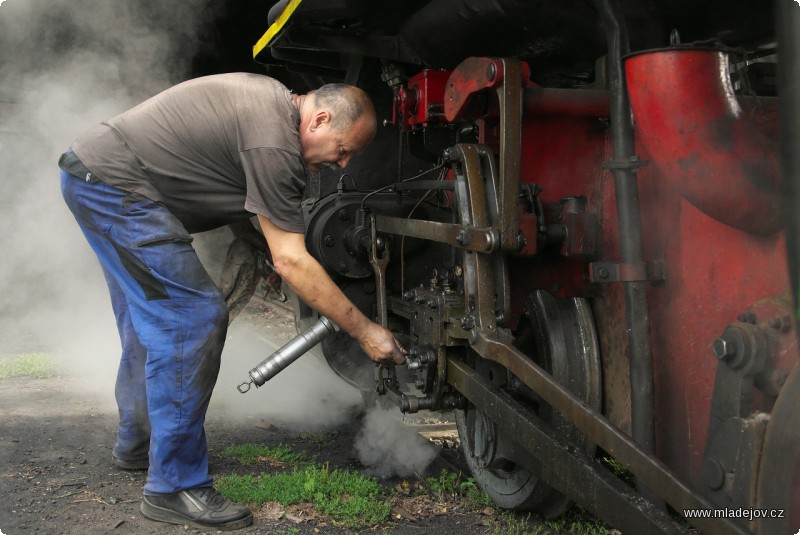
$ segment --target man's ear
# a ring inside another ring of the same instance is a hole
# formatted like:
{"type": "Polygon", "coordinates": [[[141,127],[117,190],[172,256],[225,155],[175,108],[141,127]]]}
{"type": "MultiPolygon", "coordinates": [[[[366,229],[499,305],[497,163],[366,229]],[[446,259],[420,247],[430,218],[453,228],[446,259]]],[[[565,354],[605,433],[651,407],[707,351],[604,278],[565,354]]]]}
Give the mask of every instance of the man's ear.
{"type": "Polygon", "coordinates": [[[318,110],[313,117],[309,126],[309,130],[314,131],[322,125],[330,121],[330,114],[325,110],[318,110]]]}

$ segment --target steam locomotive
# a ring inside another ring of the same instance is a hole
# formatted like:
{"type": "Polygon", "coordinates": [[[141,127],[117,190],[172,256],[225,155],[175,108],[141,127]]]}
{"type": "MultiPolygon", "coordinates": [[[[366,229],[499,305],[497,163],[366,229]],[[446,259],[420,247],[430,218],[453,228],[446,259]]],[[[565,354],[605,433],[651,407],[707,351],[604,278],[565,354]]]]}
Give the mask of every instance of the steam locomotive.
{"type": "MultiPolygon", "coordinates": [[[[797,339],[795,182],[800,180],[796,145],[800,126],[800,6],[789,0],[771,2],[662,0],[528,0],[281,0],[270,11],[268,30],[254,47],[254,58],[299,87],[343,80],[368,90],[384,123],[372,147],[343,172],[325,171],[309,183],[306,195],[307,246],[354,303],[393,331],[410,351],[407,366],[375,366],[344,333],[317,330],[328,365],[372,400],[388,401],[404,412],[454,410],[464,456],[474,479],[500,507],[558,516],[574,501],[626,533],[689,533],[685,520],[705,534],[791,534],[800,529],[800,372],[797,339]],[[635,475],[634,487],[617,478],[598,458],[613,458],[635,475]],[[689,510],[706,512],[683,520],[689,510]]],[[[300,303],[297,321],[307,327],[318,319],[300,303]]]]}

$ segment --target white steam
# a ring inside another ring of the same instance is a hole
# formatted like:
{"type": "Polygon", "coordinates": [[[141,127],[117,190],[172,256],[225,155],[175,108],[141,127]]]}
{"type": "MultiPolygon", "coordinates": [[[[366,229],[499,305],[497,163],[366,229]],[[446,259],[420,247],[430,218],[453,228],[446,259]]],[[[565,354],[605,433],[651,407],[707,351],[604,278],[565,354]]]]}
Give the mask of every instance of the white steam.
{"type": "Polygon", "coordinates": [[[110,2],[102,0],[13,0],[0,7],[0,229],[0,248],[4,258],[0,265],[0,356],[43,351],[58,357],[63,368],[82,375],[95,374],[108,380],[98,384],[111,391],[119,355],[119,342],[104,280],[96,259],[61,198],[57,162],[59,155],[87,128],[122,111],[185,77],[191,56],[185,53],[198,42],[191,35],[207,16],[209,0],[168,3],[151,0],[136,2],[110,2]]]}
{"type": "Polygon", "coordinates": [[[405,425],[397,419],[398,410],[387,410],[376,406],[365,415],[363,427],[356,438],[355,446],[361,462],[372,476],[390,476],[394,475],[403,477],[423,474],[426,469],[438,454],[437,449],[427,440],[411,427],[405,425]]]}

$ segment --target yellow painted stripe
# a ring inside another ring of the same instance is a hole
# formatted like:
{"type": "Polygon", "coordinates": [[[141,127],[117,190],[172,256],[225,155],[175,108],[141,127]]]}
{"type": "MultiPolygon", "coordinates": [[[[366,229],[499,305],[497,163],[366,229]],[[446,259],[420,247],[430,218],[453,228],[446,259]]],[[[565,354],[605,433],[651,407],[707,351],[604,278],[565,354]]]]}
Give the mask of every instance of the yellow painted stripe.
{"type": "Polygon", "coordinates": [[[289,2],[280,15],[253,47],[253,58],[256,58],[260,54],[262,50],[268,46],[271,41],[280,31],[300,4],[301,4],[302,0],[290,0],[289,2]]]}

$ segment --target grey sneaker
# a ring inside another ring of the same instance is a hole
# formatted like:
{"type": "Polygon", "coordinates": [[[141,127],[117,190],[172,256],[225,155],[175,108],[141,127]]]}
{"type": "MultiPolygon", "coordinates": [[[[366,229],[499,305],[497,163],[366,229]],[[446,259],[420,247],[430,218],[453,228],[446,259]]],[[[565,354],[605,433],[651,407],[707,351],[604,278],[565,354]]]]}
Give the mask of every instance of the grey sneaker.
{"type": "Polygon", "coordinates": [[[149,495],[144,495],[140,510],[144,516],[153,520],[175,524],[185,524],[201,528],[213,528],[219,530],[234,530],[249,526],[253,520],[252,512],[247,508],[236,504],[219,493],[211,487],[200,487],[169,494],[149,495]]]}

